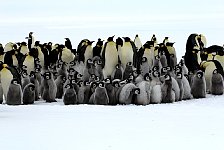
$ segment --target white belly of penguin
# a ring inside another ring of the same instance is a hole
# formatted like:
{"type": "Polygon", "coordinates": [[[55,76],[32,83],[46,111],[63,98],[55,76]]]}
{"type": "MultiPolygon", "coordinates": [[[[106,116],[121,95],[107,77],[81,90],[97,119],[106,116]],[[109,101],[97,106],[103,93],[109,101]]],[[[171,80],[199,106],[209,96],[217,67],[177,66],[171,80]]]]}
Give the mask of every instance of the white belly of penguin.
{"type": "Polygon", "coordinates": [[[205,69],[205,75],[206,85],[206,89],[209,90],[210,89],[210,85],[213,72],[216,68],[215,64],[214,63],[210,63],[205,69]]]}
{"type": "Polygon", "coordinates": [[[7,99],[7,95],[9,88],[9,87],[11,83],[12,78],[13,80],[13,76],[9,70],[5,68],[4,67],[0,73],[1,79],[1,83],[3,91],[3,92],[5,99],[7,99]]]}
{"type": "Polygon", "coordinates": [[[69,49],[65,48],[64,48],[62,52],[62,54],[61,58],[63,62],[69,63],[74,60],[74,55],[69,49]]]}
{"type": "Polygon", "coordinates": [[[154,48],[149,49],[147,48],[146,48],[144,53],[143,56],[144,57],[146,57],[148,61],[149,66],[152,67],[153,65],[153,61],[154,63],[153,59],[154,61],[154,54],[155,56],[154,52],[154,48]]]}
{"type": "Polygon", "coordinates": [[[129,42],[125,42],[123,46],[122,45],[121,54],[121,62],[124,69],[125,69],[126,65],[128,62],[132,62],[133,64],[133,53],[134,55],[132,46],[129,42]]]}
{"type": "Polygon", "coordinates": [[[13,61],[13,65],[16,66],[18,66],[18,61],[15,55],[12,56],[13,61]]]}
{"type": "Polygon", "coordinates": [[[86,62],[88,59],[92,59],[93,55],[92,48],[92,46],[88,45],[90,46],[87,46],[84,56],[85,58],[85,64],[86,66],[86,62]]]}
{"type": "Polygon", "coordinates": [[[34,58],[32,57],[28,57],[30,56],[26,57],[23,63],[23,65],[27,66],[27,72],[29,75],[31,71],[34,71],[34,67],[35,69],[34,64],[34,58]]]}
{"type": "Polygon", "coordinates": [[[104,77],[110,76],[118,63],[118,54],[115,43],[108,43],[105,51],[105,65],[103,71],[104,77]]]}

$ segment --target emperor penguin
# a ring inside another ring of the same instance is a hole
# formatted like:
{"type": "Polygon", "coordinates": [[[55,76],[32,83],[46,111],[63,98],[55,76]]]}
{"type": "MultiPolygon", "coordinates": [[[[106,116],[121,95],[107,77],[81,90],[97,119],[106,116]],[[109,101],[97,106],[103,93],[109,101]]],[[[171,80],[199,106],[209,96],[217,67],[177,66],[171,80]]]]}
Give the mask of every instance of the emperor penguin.
{"type": "Polygon", "coordinates": [[[109,99],[109,103],[107,104],[112,105],[117,105],[118,103],[118,101],[115,97],[115,89],[112,83],[112,82],[111,78],[107,78],[106,80],[105,78],[105,88],[106,88],[109,99]]]}
{"type": "Polygon", "coordinates": [[[29,51],[32,47],[33,48],[35,40],[33,34],[35,32],[29,32],[28,38],[27,36],[26,39],[28,39],[28,45],[29,51]]]}
{"type": "Polygon", "coordinates": [[[98,83],[94,81],[90,83],[90,87],[89,96],[89,104],[95,104],[93,103],[94,99],[94,95],[95,91],[98,86],[98,83]]]}
{"type": "Polygon", "coordinates": [[[30,72],[35,70],[34,58],[32,55],[31,56],[29,52],[25,57],[25,59],[23,63],[23,65],[27,66],[27,73],[30,74],[30,72]]]}
{"type": "Polygon", "coordinates": [[[154,42],[149,41],[147,42],[143,45],[144,52],[143,50],[143,56],[141,57],[146,57],[148,62],[148,65],[152,68],[153,67],[155,54],[154,42]]]}
{"type": "MultiPolygon", "coordinates": [[[[62,50],[60,59],[64,62],[67,63],[69,63],[74,60],[75,56],[72,52],[71,50],[66,47],[65,46],[62,50]]],[[[89,53],[91,52],[91,46],[89,46],[88,49],[90,48],[90,52],[89,53]]],[[[93,57],[91,56],[87,56],[87,52],[86,54],[86,57],[93,57]]]]}
{"type": "Polygon", "coordinates": [[[121,51],[123,45],[123,41],[122,38],[118,37],[116,40],[116,46],[118,53],[118,63],[121,64],[121,59],[120,56],[121,58],[121,53],[122,49],[121,51]]]}
{"type": "Polygon", "coordinates": [[[154,104],[158,104],[161,103],[162,99],[162,97],[161,84],[162,84],[160,80],[160,72],[156,70],[153,70],[152,73],[151,89],[150,102],[150,103],[154,104]]]}
{"type": "Polygon", "coordinates": [[[218,69],[215,69],[213,72],[211,80],[211,84],[210,88],[211,94],[216,95],[222,95],[223,93],[223,89],[224,91],[223,86],[224,88],[223,81],[223,76],[219,73],[218,69]]]}
{"type": "Polygon", "coordinates": [[[1,64],[0,68],[0,72],[1,82],[3,92],[5,100],[7,100],[7,95],[9,88],[10,85],[13,78],[13,75],[11,71],[10,70],[9,66],[6,64],[1,64]]]}
{"type": "Polygon", "coordinates": [[[124,85],[121,90],[119,96],[119,103],[122,104],[132,104],[136,103],[136,97],[139,93],[140,95],[140,90],[137,86],[132,83],[128,83],[124,85]]]}
{"type": "Polygon", "coordinates": [[[0,61],[4,62],[4,58],[5,54],[4,49],[2,44],[0,42],[0,61]]]}
{"type": "Polygon", "coordinates": [[[199,70],[200,71],[196,71],[198,72],[194,75],[191,89],[191,92],[194,98],[205,98],[206,96],[206,83],[203,71],[199,70]]]}
{"type": "Polygon", "coordinates": [[[26,55],[29,51],[28,46],[27,48],[27,43],[26,42],[22,42],[20,47],[19,50],[23,55],[26,55]]]}
{"type": "Polygon", "coordinates": [[[19,62],[17,58],[18,53],[17,46],[16,44],[9,42],[11,43],[7,43],[4,49],[5,51],[4,59],[4,63],[9,65],[10,66],[14,66],[18,67],[19,66],[19,62]]]}
{"type": "Polygon", "coordinates": [[[83,83],[80,87],[78,93],[78,103],[81,104],[89,104],[90,92],[90,85],[89,81],[83,81],[83,83]]]}
{"type": "Polygon", "coordinates": [[[71,51],[74,50],[72,48],[72,44],[69,38],[65,38],[65,47],[71,51]]]}
{"type": "Polygon", "coordinates": [[[55,98],[56,98],[57,87],[53,78],[53,74],[50,72],[48,71],[44,73],[43,78],[42,84],[44,88],[43,89],[42,97],[45,101],[46,99],[46,102],[56,102],[55,98]]]}
{"type": "Polygon", "coordinates": [[[160,54],[160,60],[162,67],[167,67],[168,65],[165,53],[163,50],[160,54]]]}
{"type": "Polygon", "coordinates": [[[134,53],[138,52],[137,51],[136,47],[133,41],[130,41],[132,40],[128,37],[122,37],[124,38],[124,42],[122,47],[121,50],[121,54],[120,59],[121,57],[121,63],[124,69],[125,69],[126,65],[128,62],[132,62],[133,64],[134,53]]]}
{"type": "Polygon", "coordinates": [[[177,64],[177,60],[176,51],[173,45],[174,45],[174,41],[172,44],[172,42],[168,42],[167,44],[166,42],[166,47],[170,55],[170,64],[169,65],[174,68],[177,64]]]}
{"type": "Polygon", "coordinates": [[[110,77],[113,71],[118,63],[118,52],[116,47],[116,43],[113,40],[114,36],[107,38],[107,41],[104,45],[104,47],[102,53],[103,67],[103,71],[104,79],[107,79],[105,78],[110,77]]]}
{"type": "Polygon", "coordinates": [[[165,37],[163,41],[163,43],[166,47],[167,42],[169,42],[169,37],[165,37]]]}
{"type": "Polygon", "coordinates": [[[152,42],[153,40],[154,46],[153,44],[154,47],[158,44],[157,39],[154,33],[151,39],[152,42]]]}
{"type": "Polygon", "coordinates": [[[182,100],[188,100],[193,98],[192,94],[191,93],[191,85],[188,80],[186,76],[187,76],[189,75],[184,75],[182,76],[183,86],[183,91],[184,91],[182,100]]]}
{"type": "Polygon", "coordinates": [[[124,80],[129,78],[129,75],[132,74],[133,70],[133,67],[132,62],[128,62],[126,65],[125,69],[123,73],[123,78],[124,80]]]}
{"type": "Polygon", "coordinates": [[[210,92],[210,86],[211,80],[213,73],[214,70],[218,68],[216,67],[215,63],[212,61],[204,61],[201,63],[201,67],[205,69],[204,74],[205,79],[206,83],[206,91],[209,92],[210,92]]]}
{"type": "Polygon", "coordinates": [[[94,96],[93,94],[94,99],[93,100],[93,104],[98,105],[108,105],[109,103],[109,99],[106,88],[105,87],[105,83],[103,82],[99,82],[98,84],[98,88],[97,86],[94,93],[93,92],[94,96]]]}
{"type": "Polygon", "coordinates": [[[179,63],[178,65],[181,66],[182,70],[182,73],[185,74],[183,75],[188,74],[188,68],[186,67],[184,59],[182,58],[179,63]]]}
{"type": "Polygon", "coordinates": [[[25,87],[24,86],[22,101],[23,99],[23,104],[33,104],[35,100],[35,85],[32,83],[27,84],[25,87]]]}
{"type": "Polygon", "coordinates": [[[72,84],[68,84],[64,87],[66,88],[65,92],[63,96],[63,101],[64,105],[73,105],[78,103],[77,94],[75,90],[76,89],[74,89],[72,84]]]}
{"type": "Polygon", "coordinates": [[[93,64],[94,62],[95,67],[94,67],[98,73],[96,74],[98,75],[100,80],[102,81],[104,79],[103,70],[103,63],[101,58],[97,56],[96,55],[93,59],[93,64]]]}
{"type": "Polygon", "coordinates": [[[117,79],[123,80],[124,69],[123,68],[120,63],[118,63],[115,68],[113,72],[112,73],[111,78],[112,80],[117,79]]]}
{"type": "Polygon", "coordinates": [[[22,92],[21,85],[19,84],[17,79],[12,79],[12,80],[9,86],[7,95],[6,104],[11,105],[21,105],[22,103],[22,92]]]}
{"type": "Polygon", "coordinates": [[[175,94],[173,90],[172,78],[170,78],[172,77],[168,74],[165,75],[165,80],[163,84],[161,85],[162,97],[162,103],[171,103],[175,102],[175,94]]]}
{"type": "Polygon", "coordinates": [[[66,77],[63,75],[59,75],[55,81],[55,83],[57,87],[56,98],[57,98],[61,99],[64,93],[64,84],[66,81],[66,77]]]}
{"type": "Polygon", "coordinates": [[[135,36],[134,43],[138,50],[141,48],[142,48],[142,43],[140,39],[138,34],[135,36]]]}
{"type": "Polygon", "coordinates": [[[140,90],[140,93],[142,93],[137,95],[137,99],[136,104],[139,105],[146,105],[150,104],[151,90],[152,86],[151,88],[151,83],[149,73],[146,73],[144,76],[144,80],[141,82],[137,84],[137,86],[140,90]]]}
{"type": "Polygon", "coordinates": [[[142,76],[143,76],[148,73],[149,73],[149,71],[151,67],[149,65],[147,57],[142,57],[141,65],[140,69],[141,67],[141,72],[142,76]]]}
{"type": "Polygon", "coordinates": [[[183,77],[184,76],[181,72],[177,72],[179,73],[176,73],[176,78],[175,78],[178,84],[180,91],[180,95],[178,101],[181,101],[183,99],[184,91],[183,77]]]}
{"type": "Polygon", "coordinates": [[[23,70],[21,74],[22,74],[22,91],[23,91],[26,85],[30,83],[30,79],[28,74],[26,70],[23,70]]]}
{"type": "Polygon", "coordinates": [[[93,57],[97,56],[100,57],[101,57],[101,52],[103,48],[103,40],[102,40],[99,38],[97,42],[95,47],[93,47],[93,57]]]}
{"type": "Polygon", "coordinates": [[[35,71],[31,71],[30,76],[29,74],[30,79],[30,83],[32,83],[35,87],[34,91],[35,89],[35,100],[37,101],[39,99],[40,93],[40,83],[37,78],[36,72],[35,71]]]}

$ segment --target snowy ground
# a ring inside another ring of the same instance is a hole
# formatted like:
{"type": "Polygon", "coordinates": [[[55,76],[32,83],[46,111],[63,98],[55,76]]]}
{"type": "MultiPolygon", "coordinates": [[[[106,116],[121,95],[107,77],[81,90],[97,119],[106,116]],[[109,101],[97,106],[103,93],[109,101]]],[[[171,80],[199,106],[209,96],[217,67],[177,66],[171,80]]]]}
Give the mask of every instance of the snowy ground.
{"type": "Polygon", "coordinates": [[[0,149],[3,150],[88,150],[148,150],[166,149],[179,150],[223,150],[224,146],[223,140],[224,138],[224,96],[214,96],[208,95],[208,98],[195,100],[185,101],[169,104],[163,104],[143,106],[128,105],[124,106],[102,106],[86,105],[64,106],[62,102],[47,104],[41,101],[29,106],[14,106],[0,105],[0,149]]]}

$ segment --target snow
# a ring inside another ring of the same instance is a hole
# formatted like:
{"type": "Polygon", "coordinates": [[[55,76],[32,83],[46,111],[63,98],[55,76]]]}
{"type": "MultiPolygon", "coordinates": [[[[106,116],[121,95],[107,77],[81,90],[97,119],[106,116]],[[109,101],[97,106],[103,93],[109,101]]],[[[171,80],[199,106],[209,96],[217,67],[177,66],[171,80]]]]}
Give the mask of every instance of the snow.
{"type": "Polygon", "coordinates": [[[220,150],[224,148],[223,137],[224,139],[224,95],[218,96],[207,95],[207,98],[194,100],[183,101],[170,104],[162,104],[142,106],[130,105],[105,106],[89,105],[82,105],[64,106],[61,100],[56,103],[47,104],[43,101],[39,101],[32,105],[10,106],[4,105],[0,105],[0,149],[5,150],[56,150],[86,150],[90,149],[105,150],[118,150],[123,149],[134,150],[138,149],[145,150],[151,149],[156,150],[172,149],[173,150],[194,150],[198,149],[209,150],[213,149],[220,150]]]}

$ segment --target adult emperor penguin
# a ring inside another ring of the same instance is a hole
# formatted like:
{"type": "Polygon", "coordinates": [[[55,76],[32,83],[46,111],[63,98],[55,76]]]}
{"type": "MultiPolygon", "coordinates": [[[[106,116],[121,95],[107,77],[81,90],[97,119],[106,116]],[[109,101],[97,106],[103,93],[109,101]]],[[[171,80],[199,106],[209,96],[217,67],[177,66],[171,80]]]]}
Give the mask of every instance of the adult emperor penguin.
{"type": "Polygon", "coordinates": [[[103,40],[102,40],[99,38],[97,42],[95,47],[93,47],[93,57],[97,56],[100,57],[101,57],[101,52],[103,48],[103,40]]]}
{"type": "Polygon", "coordinates": [[[13,75],[11,71],[10,70],[9,66],[6,64],[2,64],[1,62],[0,67],[0,72],[1,82],[3,93],[6,101],[7,99],[7,95],[9,88],[10,85],[13,78],[13,75]]]}
{"type": "Polygon", "coordinates": [[[4,62],[4,58],[5,54],[4,49],[2,44],[0,42],[0,61],[4,62]]]}
{"type": "Polygon", "coordinates": [[[9,86],[7,95],[6,104],[11,105],[21,105],[22,103],[22,92],[21,85],[19,84],[17,79],[12,79],[11,84],[9,86]]]}
{"type": "Polygon", "coordinates": [[[171,103],[175,102],[175,94],[173,90],[172,78],[170,78],[172,77],[168,74],[165,75],[165,80],[163,84],[161,85],[162,97],[162,103],[171,103]]]}
{"type": "Polygon", "coordinates": [[[154,47],[158,44],[157,39],[154,33],[151,39],[152,42],[153,40],[154,46],[153,44],[154,47]]]}
{"type": "MultiPolygon", "coordinates": [[[[69,63],[74,60],[75,56],[72,52],[71,50],[66,47],[65,47],[63,48],[62,49],[61,55],[60,59],[64,62],[69,63]]],[[[92,47],[90,46],[86,48],[90,48],[89,47],[91,48],[92,47]]],[[[92,56],[87,56],[90,57],[92,56]]],[[[86,52],[87,54],[87,51],[86,52]]]]}
{"type": "Polygon", "coordinates": [[[191,89],[191,92],[194,98],[205,98],[206,96],[206,83],[203,71],[199,70],[200,71],[196,71],[198,72],[194,75],[191,89]]]}
{"type": "Polygon", "coordinates": [[[23,104],[33,104],[35,100],[35,85],[32,83],[30,83],[26,85],[23,91],[23,99],[22,97],[23,101],[23,104]]]}
{"type": "Polygon", "coordinates": [[[140,39],[138,34],[135,36],[134,43],[138,50],[142,47],[142,43],[140,39]]]}
{"type": "Polygon", "coordinates": [[[18,52],[17,49],[17,45],[10,42],[8,43],[7,43],[4,49],[5,50],[4,63],[9,65],[10,66],[14,66],[18,67],[19,62],[18,61],[17,56],[18,52]]]}
{"type": "Polygon", "coordinates": [[[72,51],[72,44],[69,38],[65,38],[65,47],[71,51],[72,51]]]}
{"type": "Polygon", "coordinates": [[[27,66],[27,73],[30,74],[30,72],[35,70],[34,58],[32,54],[33,53],[30,53],[26,54],[23,64],[25,66],[27,66]]]}
{"type": "Polygon", "coordinates": [[[109,99],[106,88],[105,89],[105,84],[104,82],[100,82],[99,81],[98,86],[95,90],[93,98],[93,104],[98,105],[108,105],[109,103],[109,99]]]}
{"type": "Polygon", "coordinates": [[[34,45],[35,40],[33,34],[33,32],[29,32],[29,36],[25,38],[28,39],[28,47],[30,51],[31,49],[34,45]]]}
{"type": "Polygon", "coordinates": [[[223,76],[220,74],[218,69],[215,69],[213,72],[211,80],[211,84],[210,88],[211,94],[216,95],[222,95],[223,93],[223,89],[224,91],[223,86],[224,88],[223,81],[223,76]]]}
{"type": "Polygon", "coordinates": [[[130,41],[132,40],[128,37],[122,37],[124,38],[124,42],[122,47],[121,49],[121,53],[120,60],[121,58],[121,63],[124,69],[126,68],[126,64],[129,62],[132,62],[133,64],[134,53],[137,53],[137,50],[135,45],[133,41],[130,41]]]}
{"type": "Polygon", "coordinates": [[[169,42],[169,37],[165,37],[163,41],[163,43],[166,47],[167,42],[169,42]]]}
{"type": "Polygon", "coordinates": [[[113,71],[118,63],[118,52],[116,47],[116,43],[113,40],[114,36],[107,38],[107,41],[104,46],[102,53],[103,67],[103,73],[105,80],[108,77],[110,77],[113,71]]]}
{"type": "Polygon", "coordinates": [[[73,105],[78,103],[77,94],[75,90],[76,89],[74,89],[72,84],[68,84],[64,87],[66,88],[65,92],[63,96],[63,103],[66,105],[73,105]]]}
{"type": "Polygon", "coordinates": [[[137,84],[137,87],[140,89],[140,93],[142,93],[137,95],[137,99],[136,104],[141,105],[146,105],[150,104],[151,90],[151,85],[149,73],[146,73],[144,76],[144,81],[141,82],[137,84]]]}

